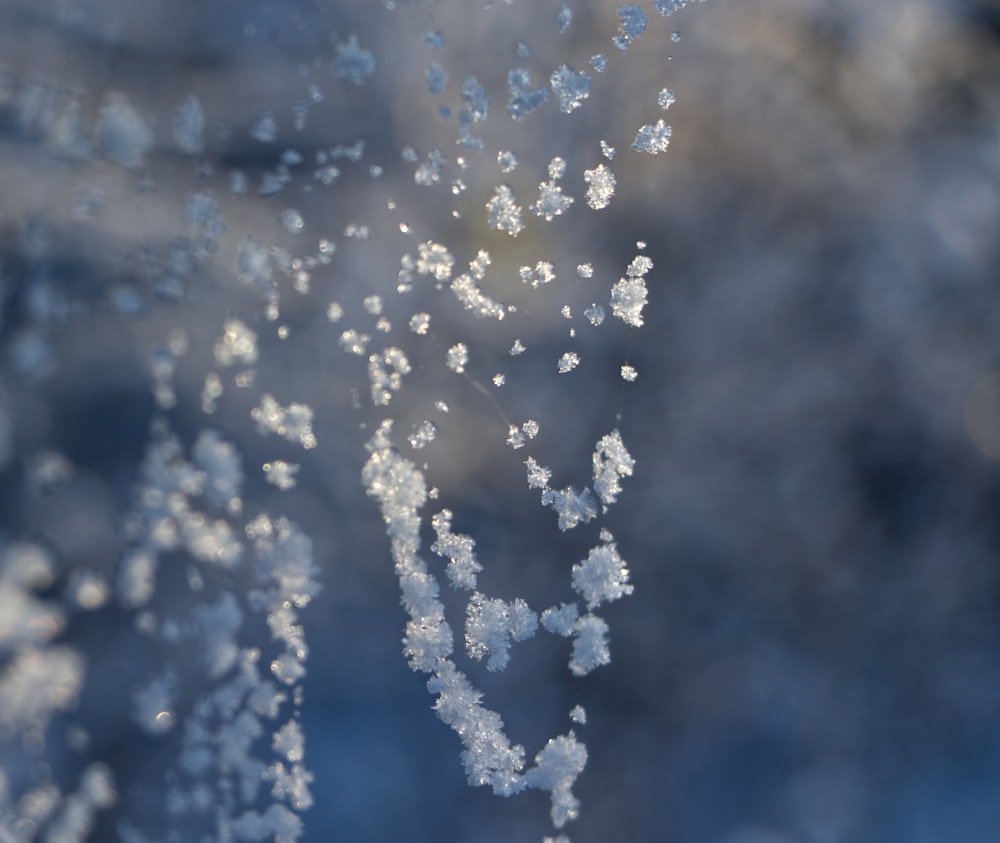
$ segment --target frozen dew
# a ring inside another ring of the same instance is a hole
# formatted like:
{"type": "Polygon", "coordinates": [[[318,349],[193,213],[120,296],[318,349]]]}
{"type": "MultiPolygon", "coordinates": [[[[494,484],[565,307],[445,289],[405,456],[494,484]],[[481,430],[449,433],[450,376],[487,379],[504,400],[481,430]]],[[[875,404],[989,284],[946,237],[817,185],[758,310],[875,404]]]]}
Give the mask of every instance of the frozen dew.
{"type": "Polygon", "coordinates": [[[479,661],[488,656],[487,669],[491,671],[503,670],[510,661],[509,651],[511,644],[532,637],[537,629],[538,621],[536,613],[531,610],[523,599],[518,598],[508,603],[499,599],[489,599],[476,590],[469,599],[466,614],[466,646],[469,657],[479,661]]]}
{"type": "Polygon", "coordinates": [[[175,144],[180,151],[187,155],[198,155],[202,153],[204,146],[204,138],[205,116],[200,102],[196,96],[190,95],[182,103],[176,111],[174,116],[173,135],[175,144]]]}
{"type": "Polygon", "coordinates": [[[524,775],[529,786],[549,791],[551,798],[551,818],[555,828],[562,828],[566,822],[577,818],[579,814],[580,802],[573,794],[571,788],[586,765],[587,753],[585,745],[576,739],[575,734],[571,731],[566,735],[557,737],[549,740],[544,748],[535,756],[535,766],[524,775]]]}
{"type": "Polygon", "coordinates": [[[420,450],[428,445],[435,439],[437,432],[437,426],[432,422],[428,420],[424,420],[408,437],[408,441],[411,447],[416,450],[420,450]]]}
{"type": "Polygon", "coordinates": [[[545,489],[541,497],[542,504],[553,509],[558,517],[558,526],[561,531],[572,529],[582,523],[587,523],[597,516],[596,502],[590,489],[585,487],[580,493],[574,487],[570,486],[561,490],[545,489]]]}
{"type": "Polygon", "coordinates": [[[267,482],[275,486],[282,491],[286,491],[295,487],[297,482],[296,477],[300,469],[300,465],[280,460],[264,463],[262,468],[267,482]]]}
{"type": "Polygon", "coordinates": [[[369,358],[368,373],[371,386],[371,398],[374,406],[384,406],[389,404],[393,393],[399,391],[402,385],[402,377],[411,371],[410,363],[404,353],[396,347],[390,347],[378,354],[372,354],[369,358]]]}
{"type": "Polygon", "coordinates": [[[648,17],[639,5],[627,4],[618,7],[618,16],[619,20],[618,27],[619,34],[612,39],[618,50],[626,51],[634,40],[641,36],[646,31],[648,24],[648,17]]]}
{"type": "Polygon", "coordinates": [[[609,145],[606,140],[602,139],[600,145],[602,153],[607,160],[614,160],[616,153],[616,148],[609,145]]]}
{"type": "Polygon", "coordinates": [[[545,466],[541,466],[534,458],[529,457],[525,462],[527,473],[527,481],[529,488],[547,489],[551,475],[551,470],[545,466]]]}
{"type": "Polygon", "coordinates": [[[582,725],[586,724],[587,718],[585,709],[581,705],[576,705],[570,712],[570,717],[573,721],[582,725]]]}
{"type": "Polygon", "coordinates": [[[141,167],[153,146],[153,134],[146,122],[125,96],[119,93],[110,93],[104,100],[98,117],[96,133],[96,145],[101,154],[113,163],[132,169],[141,167]]]}
{"type": "Polygon", "coordinates": [[[376,60],[373,52],[361,46],[357,35],[351,35],[347,41],[335,45],[337,55],[332,64],[331,71],[335,76],[348,80],[357,85],[363,85],[366,79],[374,74],[376,67],[376,60]]]}
{"type": "Polygon", "coordinates": [[[577,676],[586,675],[598,667],[608,664],[611,660],[608,639],[608,625],[604,620],[592,614],[587,614],[578,619],[574,627],[574,639],[569,666],[572,673],[577,676]]]}
{"type": "Polygon", "coordinates": [[[446,364],[449,369],[456,373],[463,373],[468,362],[469,356],[468,347],[463,343],[457,343],[448,349],[446,356],[446,364]]]}
{"type": "Polygon", "coordinates": [[[565,352],[560,358],[557,365],[557,369],[560,374],[569,372],[576,368],[580,362],[580,358],[578,354],[574,352],[565,352]]]}
{"type": "Polygon", "coordinates": [[[503,386],[506,382],[506,377],[501,373],[497,373],[493,376],[492,381],[493,385],[498,388],[503,386]]]}
{"type": "Polygon", "coordinates": [[[604,73],[606,70],[608,62],[608,57],[604,54],[595,54],[590,59],[590,66],[598,73],[604,73]]]}
{"type": "Polygon", "coordinates": [[[283,228],[290,233],[301,233],[305,225],[304,220],[300,212],[295,209],[286,209],[280,213],[279,220],[283,228]]]}
{"type": "Polygon", "coordinates": [[[472,122],[484,122],[489,114],[490,101],[485,87],[474,76],[470,75],[463,80],[461,91],[461,99],[464,106],[463,111],[472,122]]]}
{"type": "Polygon", "coordinates": [[[311,407],[305,404],[293,403],[283,408],[270,394],[263,394],[259,405],[250,412],[260,434],[274,433],[309,450],[316,447],[317,442],[311,426],[313,415],[311,407]]]}
{"type": "Polygon", "coordinates": [[[409,321],[409,327],[412,332],[418,335],[426,335],[429,331],[431,318],[430,314],[424,312],[420,312],[412,315],[409,321]]]}
{"type": "Polygon", "coordinates": [[[438,281],[444,281],[450,278],[454,262],[454,257],[448,249],[441,244],[428,241],[419,245],[419,255],[416,265],[417,273],[431,275],[438,281]]]}
{"type": "Polygon", "coordinates": [[[583,101],[590,96],[591,80],[590,75],[582,71],[578,72],[568,65],[564,64],[551,75],[550,82],[551,88],[563,113],[570,113],[579,108],[583,101]]]}
{"type": "Polygon", "coordinates": [[[665,111],[669,109],[676,102],[675,92],[669,88],[662,88],[658,94],[657,101],[660,108],[665,111]]]}
{"type": "Polygon", "coordinates": [[[535,267],[525,266],[520,267],[519,274],[522,282],[529,285],[533,288],[552,282],[555,278],[554,268],[552,263],[547,261],[540,261],[536,263],[535,267]]]}
{"type": "Polygon", "coordinates": [[[337,301],[331,301],[327,307],[326,312],[326,317],[329,322],[334,323],[338,322],[343,318],[344,312],[343,308],[337,301]]]}
{"type": "Polygon", "coordinates": [[[488,202],[486,206],[489,226],[495,230],[504,231],[513,236],[517,236],[523,229],[521,206],[517,205],[511,188],[506,185],[498,185],[495,190],[494,195],[488,202]]]}
{"type": "Polygon", "coordinates": [[[594,303],[584,311],[584,315],[593,326],[598,326],[602,324],[605,318],[605,312],[603,307],[595,303],[594,303]]]}
{"type": "Polygon", "coordinates": [[[509,173],[516,169],[519,161],[518,157],[514,152],[507,150],[500,150],[497,155],[497,161],[502,173],[509,173]]]}
{"type": "Polygon", "coordinates": [[[592,457],[594,489],[605,507],[616,502],[621,491],[620,478],[632,475],[635,463],[622,441],[619,431],[615,430],[599,440],[592,457]]]}
{"type": "Polygon", "coordinates": [[[523,353],[527,350],[523,344],[520,339],[515,339],[514,343],[507,353],[511,356],[517,356],[523,353]]]}
{"type": "Polygon", "coordinates": [[[556,18],[557,29],[561,34],[566,32],[572,21],[572,10],[568,4],[562,4],[556,18]]]}
{"type": "Polygon", "coordinates": [[[428,90],[431,95],[438,95],[442,93],[447,83],[447,74],[444,68],[438,63],[434,62],[429,65],[425,72],[425,82],[428,90]]]}
{"type": "Polygon", "coordinates": [[[352,354],[359,356],[363,356],[366,352],[368,344],[371,339],[370,335],[361,333],[353,329],[348,329],[342,333],[338,341],[339,347],[346,352],[352,354]]]}
{"type": "Polygon", "coordinates": [[[600,164],[594,169],[584,171],[584,178],[588,186],[585,199],[591,209],[602,209],[608,206],[615,191],[616,181],[613,173],[606,165],[600,164]]]}
{"type": "Polygon", "coordinates": [[[278,128],[277,120],[272,112],[268,111],[263,114],[250,128],[250,136],[254,139],[262,143],[273,143],[277,140],[278,128]]]}
{"type": "Polygon", "coordinates": [[[628,582],[629,573],[624,561],[618,553],[616,543],[611,540],[591,549],[586,558],[572,567],[572,586],[587,603],[587,609],[591,610],[602,603],[616,600],[633,593],[633,586],[628,582]]]}
{"type": "Polygon", "coordinates": [[[235,364],[246,365],[253,365],[257,360],[257,335],[241,321],[233,318],[225,323],[222,337],[215,345],[213,349],[214,358],[218,366],[231,366],[235,364]]]}
{"type": "Polygon", "coordinates": [[[548,98],[549,92],[545,86],[534,87],[528,72],[521,68],[512,68],[508,74],[508,92],[507,113],[515,120],[519,120],[542,105],[548,98]]]}
{"type": "Polygon", "coordinates": [[[639,130],[632,145],[633,150],[655,155],[666,151],[669,145],[672,130],[670,126],[665,123],[663,119],[659,119],[656,124],[645,124],[639,130]]]}
{"type": "Polygon", "coordinates": [[[626,277],[621,279],[612,286],[611,306],[613,315],[632,327],[641,327],[643,323],[642,310],[647,302],[647,289],[643,277],[633,278],[626,277]]]}
{"type": "Polygon", "coordinates": [[[363,307],[368,314],[376,316],[381,315],[383,310],[383,301],[381,296],[377,295],[364,297],[363,303],[363,307]]]}
{"type": "Polygon", "coordinates": [[[638,373],[634,367],[628,364],[623,364],[620,372],[622,379],[628,382],[633,382],[637,379],[638,373]]]}

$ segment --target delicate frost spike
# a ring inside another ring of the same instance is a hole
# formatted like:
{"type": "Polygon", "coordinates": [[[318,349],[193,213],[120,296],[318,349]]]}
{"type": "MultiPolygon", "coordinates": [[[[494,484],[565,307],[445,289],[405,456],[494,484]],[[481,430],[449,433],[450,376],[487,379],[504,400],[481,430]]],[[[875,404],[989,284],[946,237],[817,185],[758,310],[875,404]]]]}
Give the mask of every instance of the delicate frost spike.
{"type": "Polygon", "coordinates": [[[595,210],[607,208],[615,191],[616,182],[613,172],[605,164],[600,164],[594,169],[584,171],[584,180],[588,185],[586,196],[586,202],[590,208],[595,210]]]}
{"type": "Polygon", "coordinates": [[[574,626],[575,638],[573,644],[569,666],[572,673],[577,676],[586,675],[596,668],[607,664],[611,661],[609,645],[607,640],[608,626],[604,620],[593,614],[588,614],[579,618],[574,626]]]}
{"type": "Polygon", "coordinates": [[[586,765],[587,753],[585,745],[576,739],[575,732],[571,731],[566,735],[551,739],[535,758],[535,766],[524,775],[529,787],[547,790],[551,795],[551,817],[555,828],[562,828],[566,822],[577,818],[579,814],[580,802],[572,793],[572,786],[586,765]]]}
{"type": "Polygon", "coordinates": [[[596,504],[590,488],[584,488],[582,492],[577,492],[574,487],[570,486],[558,491],[550,489],[544,489],[541,499],[543,505],[550,507],[557,513],[559,530],[563,531],[574,528],[579,524],[591,521],[597,514],[596,504]]]}
{"type": "Polygon", "coordinates": [[[526,640],[534,635],[538,624],[537,616],[527,605],[524,600],[519,598],[509,603],[499,599],[489,599],[479,592],[474,592],[467,605],[466,630],[466,644],[468,653],[471,658],[479,660],[488,655],[487,669],[491,671],[503,670],[509,662],[509,650],[511,642],[526,640]]]}
{"type": "Polygon", "coordinates": [[[174,141],[180,151],[188,155],[198,155],[202,153],[204,145],[203,140],[205,121],[204,113],[200,103],[196,96],[190,95],[184,101],[175,113],[173,129],[174,141]]]}
{"type": "Polygon", "coordinates": [[[656,155],[666,151],[669,145],[672,129],[661,117],[656,124],[644,124],[639,130],[632,145],[633,150],[656,155]]]}
{"type": "Polygon", "coordinates": [[[362,85],[368,77],[374,74],[376,67],[376,60],[373,52],[360,46],[357,35],[351,35],[347,42],[341,42],[336,45],[337,58],[333,61],[331,69],[334,75],[349,80],[357,85],[362,85]]]}
{"type": "Polygon", "coordinates": [[[468,347],[463,343],[457,343],[449,349],[446,355],[446,363],[449,369],[456,373],[463,373],[468,362],[469,356],[468,347]]]}
{"type": "Polygon", "coordinates": [[[289,441],[297,443],[307,450],[316,447],[317,441],[311,429],[312,409],[308,405],[295,403],[283,408],[270,394],[263,394],[260,405],[251,411],[251,416],[257,424],[258,431],[263,434],[275,433],[289,441]]]}
{"type": "Polygon", "coordinates": [[[454,588],[476,589],[477,575],[482,569],[475,556],[475,542],[469,535],[451,533],[453,513],[446,509],[433,516],[431,524],[437,536],[436,540],[431,546],[431,550],[439,555],[449,559],[447,574],[454,588]]]}
{"type": "Polygon", "coordinates": [[[620,34],[613,39],[615,46],[622,51],[626,51],[634,40],[641,36],[646,31],[648,24],[648,18],[640,6],[631,4],[619,6],[618,11],[619,22],[618,29],[620,34]]]}
{"type": "Polygon", "coordinates": [[[96,133],[96,144],[101,153],[109,160],[121,166],[132,169],[141,167],[153,145],[153,136],[150,128],[124,95],[110,92],[104,100],[98,117],[96,133]]]}
{"type": "Polygon", "coordinates": [[[563,113],[570,113],[579,107],[590,94],[591,78],[585,71],[577,72],[568,65],[564,64],[551,75],[550,85],[558,101],[560,109],[563,113]]]}
{"type": "Polygon", "coordinates": [[[618,553],[616,543],[611,540],[591,549],[586,559],[574,565],[572,569],[572,586],[587,602],[587,609],[591,610],[602,603],[616,600],[633,592],[633,586],[628,583],[629,574],[625,562],[618,553]]]}
{"type": "Polygon", "coordinates": [[[621,491],[620,478],[632,475],[635,463],[622,441],[618,429],[598,440],[593,456],[593,470],[594,488],[605,507],[616,502],[621,491]]]}
{"type": "Polygon", "coordinates": [[[613,315],[632,327],[641,327],[643,323],[642,310],[647,301],[647,289],[643,277],[637,278],[622,278],[612,286],[611,306],[613,315]]]}
{"type": "Polygon", "coordinates": [[[487,202],[488,220],[489,226],[496,230],[505,231],[512,236],[517,236],[523,229],[521,206],[516,204],[512,190],[506,185],[499,185],[495,190],[494,196],[487,202]]]}
{"type": "Polygon", "coordinates": [[[508,74],[508,97],[507,110],[509,115],[515,120],[519,120],[543,104],[548,99],[549,91],[544,85],[538,88],[533,88],[528,72],[520,68],[512,68],[508,74]]]}

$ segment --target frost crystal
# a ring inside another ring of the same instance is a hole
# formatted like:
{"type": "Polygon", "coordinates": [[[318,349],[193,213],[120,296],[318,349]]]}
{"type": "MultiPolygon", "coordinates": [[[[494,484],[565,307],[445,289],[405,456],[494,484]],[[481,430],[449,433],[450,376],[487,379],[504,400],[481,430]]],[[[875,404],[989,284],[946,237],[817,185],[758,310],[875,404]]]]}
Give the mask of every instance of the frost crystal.
{"type": "Polygon", "coordinates": [[[270,394],[264,394],[261,398],[260,406],[253,409],[251,415],[260,433],[275,433],[292,442],[296,442],[306,449],[316,448],[317,442],[311,428],[313,412],[309,405],[295,403],[283,408],[270,394]]]}
{"type": "Polygon", "coordinates": [[[611,306],[613,315],[633,327],[641,327],[643,323],[642,310],[647,300],[647,291],[644,279],[640,278],[622,278],[612,286],[611,306]]]}
{"type": "Polygon", "coordinates": [[[112,92],[106,98],[101,108],[97,123],[96,144],[101,153],[112,162],[131,169],[141,167],[153,145],[153,136],[150,128],[124,95],[112,92]]]}
{"type": "Polygon", "coordinates": [[[671,105],[673,105],[676,100],[675,94],[673,90],[669,88],[664,88],[659,91],[657,100],[660,108],[665,111],[669,109],[671,105]]]}
{"type": "Polygon", "coordinates": [[[586,559],[572,567],[572,587],[586,600],[588,611],[605,602],[614,601],[633,592],[633,586],[628,583],[629,573],[625,563],[618,553],[616,543],[612,541],[600,545],[591,549],[586,559]]]}
{"type": "Polygon", "coordinates": [[[467,365],[469,357],[468,347],[463,343],[457,343],[449,349],[446,355],[446,363],[449,369],[456,373],[462,373],[467,365]]]}
{"type": "Polygon", "coordinates": [[[512,190],[506,185],[499,185],[495,190],[494,196],[490,199],[486,206],[488,214],[488,222],[491,228],[506,232],[512,236],[517,236],[523,228],[521,207],[516,204],[512,190]]]}
{"type": "Polygon", "coordinates": [[[568,373],[578,366],[580,362],[580,358],[578,354],[574,352],[565,352],[560,358],[558,362],[557,367],[559,373],[568,373]]]}
{"type": "Polygon", "coordinates": [[[592,614],[587,614],[578,619],[574,627],[575,636],[569,666],[572,673],[578,676],[586,675],[596,668],[610,663],[610,651],[607,638],[608,626],[604,620],[592,614]]]}
{"type": "Polygon", "coordinates": [[[175,113],[173,131],[175,144],[182,153],[189,155],[198,155],[202,153],[204,144],[203,137],[205,122],[204,113],[198,98],[192,95],[187,97],[175,113]]]}
{"type": "Polygon", "coordinates": [[[509,115],[516,120],[520,120],[526,115],[540,106],[548,99],[548,89],[544,86],[533,88],[528,72],[520,68],[514,68],[509,71],[508,78],[508,97],[507,110],[509,115]]]}
{"type": "Polygon", "coordinates": [[[672,130],[670,126],[665,123],[663,119],[659,119],[656,124],[645,124],[639,130],[632,145],[633,150],[644,152],[655,155],[666,151],[669,145],[672,130]]]}
{"type": "Polygon", "coordinates": [[[632,475],[635,462],[623,444],[619,431],[615,430],[598,441],[593,457],[593,474],[594,488],[605,507],[615,502],[621,491],[620,477],[632,475]]]}
{"type": "Polygon", "coordinates": [[[404,353],[396,347],[389,347],[379,354],[374,354],[369,357],[368,373],[371,386],[371,393],[372,403],[376,406],[386,406],[390,401],[393,393],[398,391],[402,385],[402,376],[409,373],[411,369],[409,362],[404,353]]]}
{"type": "Polygon", "coordinates": [[[597,510],[593,495],[589,488],[584,488],[582,492],[577,492],[574,487],[570,486],[559,491],[550,489],[544,490],[541,498],[543,505],[550,507],[558,514],[558,526],[561,531],[571,529],[582,523],[587,523],[597,516],[597,510]]]}
{"type": "Polygon", "coordinates": [[[548,284],[556,278],[553,269],[553,264],[547,261],[539,261],[534,268],[527,266],[520,267],[519,271],[519,275],[523,283],[528,284],[533,288],[537,288],[539,285],[548,284]]]}
{"type": "Polygon", "coordinates": [[[408,438],[409,445],[416,450],[422,449],[432,442],[436,438],[437,428],[432,421],[424,420],[408,438]]]}
{"type": "Polygon", "coordinates": [[[579,107],[590,95],[591,79],[590,75],[583,71],[577,72],[568,65],[564,64],[551,75],[550,86],[557,99],[560,109],[564,113],[570,113],[579,107]]]}
{"type": "Polygon", "coordinates": [[[558,31],[561,33],[565,33],[569,27],[572,21],[572,9],[566,4],[562,4],[558,13],[556,20],[558,31]]]}
{"type": "Polygon", "coordinates": [[[631,4],[619,6],[618,11],[619,22],[618,29],[620,34],[613,39],[615,46],[622,51],[627,50],[633,41],[639,37],[647,30],[648,18],[640,6],[631,4]]]}
{"type": "Polygon", "coordinates": [[[503,670],[509,662],[509,650],[511,642],[521,641],[534,636],[538,622],[537,616],[521,598],[508,603],[498,599],[489,599],[477,591],[470,598],[467,608],[466,627],[466,644],[469,657],[480,660],[488,655],[487,669],[491,671],[503,670]]]}
{"type": "Polygon", "coordinates": [[[357,35],[351,35],[347,42],[337,43],[336,48],[337,56],[332,65],[331,69],[335,76],[347,79],[358,85],[362,85],[368,77],[374,74],[376,66],[375,54],[369,50],[361,47],[357,35]]]}
{"type": "Polygon", "coordinates": [[[444,281],[450,278],[454,262],[454,255],[443,245],[429,241],[419,245],[419,255],[416,265],[417,273],[432,275],[437,281],[444,281]]]}
{"type": "Polygon", "coordinates": [[[594,170],[585,170],[584,175],[585,181],[588,185],[586,196],[586,202],[591,209],[602,209],[608,206],[614,193],[616,184],[615,178],[610,168],[603,164],[599,164],[594,170]]]}
{"type": "Polygon", "coordinates": [[[296,476],[300,468],[298,464],[291,463],[281,460],[274,460],[276,461],[264,463],[263,468],[267,482],[275,486],[282,491],[286,491],[296,486],[296,476]]]}
{"type": "Polygon", "coordinates": [[[585,316],[595,327],[602,324],[605,318],[605,312],[603,307],[594,303],[583,312],[585,316]]]}

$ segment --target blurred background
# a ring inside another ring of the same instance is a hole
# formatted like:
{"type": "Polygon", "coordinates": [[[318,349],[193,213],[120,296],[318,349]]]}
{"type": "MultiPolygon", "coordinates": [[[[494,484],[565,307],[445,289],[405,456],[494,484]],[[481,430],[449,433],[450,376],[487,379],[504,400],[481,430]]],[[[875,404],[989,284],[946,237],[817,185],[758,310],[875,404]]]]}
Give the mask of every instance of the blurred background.
{"type": "MultiPolygon", "coordinates": [[[[405,2],[0,0],[0,771],[0,832],[9,840],[121,840],[222,840],[210,812],[170,812],[185,721],[210,682],[193,656],[200,642],[171,641],[167,630],[227,592],[243,601],[240,646],[274,647],[252,602],[253,563],[222,572],[179,549],[161,557],[154,596],[142,612],[122,605],[114,583],[132,545],[152,421],[164,417],[186,452],[206,427],[236,445],[244,470],[242,515],[223,514],[237,531],[260,511],[289,517],[310,537],[323,591],[300,613],[310,650],[300,709],[315,806],[303,812],[303,841],[538,841],[551,832],[546,794],[531,792],[506,800],[466,786],[457,736],[434,716],[424,676],[408,671],[400,648],[405,618],[381,517],[358,480],[375,424],[393,417],[399,446],[439,492],[424,514],[451,507],[455,529],[476,539],[484,593],[541,608],[571,599],[570,569],[608,528],[629,566],[634,595],[597,611],[610,625],[612,663],[581,680],[568,672],[569,642],[542,634],[516,646],[503,674],[457,657],[531,759],[548,739],[573,727],[590,754],[575,791],[584,803],[571,840],[682,843],[993,843],[1000,832],[1000,4],[986,0],[762,0],[754,4],[710,0],[661,16],[648,4],[649,31],[619,51],[617,4],[578,0],[562,32],[559,2],[405,2]],[[523,478],[527,455],[552,468],[554,487],[590,484],[593,443],[616,427],[637,463],[619,501],[599,521],[563,534],[523,478]],[[422,241],[445,243],[461,273],[483,248],[492,258],[482,289],[515,308],[501,321],[474,319],[440,283],[406,269],[422,241]],[[537,88],[563,63],[593,75],[590,97],[568,115],[551,102],[517,121],[505,114],[509,69],[524,68],[537,88]],[[387,409],[370,404],[366,356],[346,354],[338,341],[349,328],[404,350],[413,367],[387,409]],[[643,328],[585,320],[638,253],[653,259],[643,328]],[[249,416],[263,394],[313,407],[316,450],[259,434],[249,416]],[[108,765],[118,797],[69,837],[52,821],[93,761],[108,765]],[[168,667],[176,679],[175,726],[151,735],[135,717],[137,692],[168,667]],[[258,334],[258,359],[241,387],[212,351],[234,317],[258,334]],[[564,158],[570,210],[547,223],[528,211],[553,156],[564,158]],[[517,239],[488,228],[485,205],[501,182],[523,203],[526,229],[517,239]],[[618,181],[608,209],[586,208],[582,172],[604,162],[618,181]],[[80,661],[47,680],[14,672],[24,656],[59,650],[80,661]],[[673,127],[669,151],[652,157],[630,149],[638,127],[663,119],[673,127]],[[490,95],[490,114],[462,129],[462,81],[473,74],[490,95]],[[261,465],[276,459],[302,464],[293,490],[267,484],[261,465]],[[534,290],[520,281],[519,267],[551,261],[557,280],[534,290]],[[508,423],[539,422],[539,436],[517,452],[505,445],[508,423]],[[445,350],[461,341],[471,350],[465,376],[444,367],[445,350]],[[404,440],[425,419],[437,425],[435,442],[415,451],[404,440]],[[568,350],[580,354],[580,367],[558,375],[555,362],[568,350]],[[406,327],[416,312],[431,314],[427,337],[406,327]],[[206,376],[215,372],[224,391],[206,399],[206,376]],[[505,149],[520,159],[508,173],[496,161],[505,149]],[[568,719],[575,704],[587,709],[585,726],[568,719]],[[677,97],[665,112],[657,101],[664,87],[677,97]]],[[[461,639],[463,601],[445,588],[450,624],[461,639]]],[[[439,578],[444,562],[424,551],[439,578]]]]}

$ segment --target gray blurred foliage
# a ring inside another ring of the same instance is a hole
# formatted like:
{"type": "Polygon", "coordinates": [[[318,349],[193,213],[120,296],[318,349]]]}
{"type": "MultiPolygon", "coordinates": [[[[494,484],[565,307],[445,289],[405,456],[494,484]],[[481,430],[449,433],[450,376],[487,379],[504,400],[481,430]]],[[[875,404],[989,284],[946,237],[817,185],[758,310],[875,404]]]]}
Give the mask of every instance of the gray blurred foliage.
{"type": "MultiPolygon", "coordinates": [[[[281,657],[263,608],[278,594],[298,595],[308,651],[298,710],[315,805],[302,811],[302,840],[536,841],[549,832],[547,799],[533,791],[505,801],[465,784],[456,736],[434,717],[423,677],[407,670],[399,648],[405,620],[381,516],[359,484],[367,440],[386,413],[371,405],[365,362],[337,346],[348,327],[381,338],[367,296],[382,295],[391,336],[413,367],[390,406],[400,441],[428,418],[431,401],[448,401],[433,442],[410,454],[479,551],[484,591],[540,609],[557,603],[596,535],[562,534],[525,482],[523,458],[534,453],[561,485],[588,483],[593,443],[617,427],[637,466],[605,520],[629,566],[634,594],[601,610],[611,630],[611,663],[581,680],[568,670],[568,642],[554,636],[516,643],[506,672],[467,668],[530,757],[583,705],[589,761],[576,786],[582,816],[564,831],[576,843],[613,840],[689,843],[992,843],[1000,825],[1000,8],[990,0],[710,0],[662,17],[648,7],[650,30],[618,50],[616,3],[574,2],[569,25],[557,2],[375,2],[0,0],[0,841],[17,840],[200,840],[213,822],[166,797],[184,786],[182,730],[239,656],[224,644],[281,657]],[[210,427],[239,454],[241,510],[204,488],[188,530],[226,520],[239,529],[263,512],[287,516],[311,542],[319,591],[305,570],[267,584],[269,549],[221,565],[213,544],[200,561],[184,542],[162,553],[148,606],[119,599],[121,571],[164,502],[144,494],[152,442],[179,455],[156,488],[227,476],[198,463],[196,442],[210,427]],[[488,247],[492,293],[519,310],[505,321],[475,320],[425,275],[397,296],[400,256],[427,239],[449,245],[460,271],[488,247]],[[574,206],[514,238],[488,228],[485,207],[501,179],[528,203],[555,155],[565,158],[574,206]],[[597,52],[609,59],[578,111],[563,115],[554,101],[513,121],[506,112],[508,70],[521,66],[537,87],[564,61],[582,70],[597,52]],[[642,329],[588,324],[581,314],[623,274],[642,240],[653,263],[642,329]],[[315,449],[260,433],[250,414],[265,394],[311,407],[315,449]],[[243,320],[258,336],[253,382],[241,389],[212,351],[229,319],[243,320]],[[617,184],[608,209],[586,208],[582,172],[605,162],[617,184]],[[667,152],[654,158],[630,150],[637,129],[662,117],[674,127],[667,152]],[[527,287],[517,268],[544,259],[558,266],[561,283],[527,287]],[[287,492],[267,480],[260,466],[280,460],[302,465],[287,492]],[[507,447],[507,421],[539,421],[530,450],[507,447]],[[304,281],[281,255],[323,255],[322,239],[337,245],[304,281]],[[446,349],[469,343],[468,379],[443,366],[446,349]],[[491,114],[478,121],[476,93],[461,83],[471,73],[491,96],[491,114]],[[429,189],[413,179],[420,166],[431,180],[438,148],[449,174],[429,189]],[[405,327],[415,312],[431,313],[430,343],[405,327]],[[517,151],[518,169],[502,175],[495,150],[517,151]],[[582,364],[556,375],[557,360],[572,348],[582,364]],[[667,114],[656,103],[662,88],[677,94],[667,114]],[[464,192],[449,190],[462,155],[464,192]],[[482,135],[487,153],[455,145],[482,135]],[[574,276],[582,261],[593,263],[593,280],[574,276]],[[529,351],[509,356],[512,335],[529,351]]],[[[448,588],[442,597],[460,631],[462,606],[448,588]]],[[[248,743],[259,758],[273,751],[268,733],[248,743]]],[[[297,745],[287,730],[273,752],[297,745]]]]}

